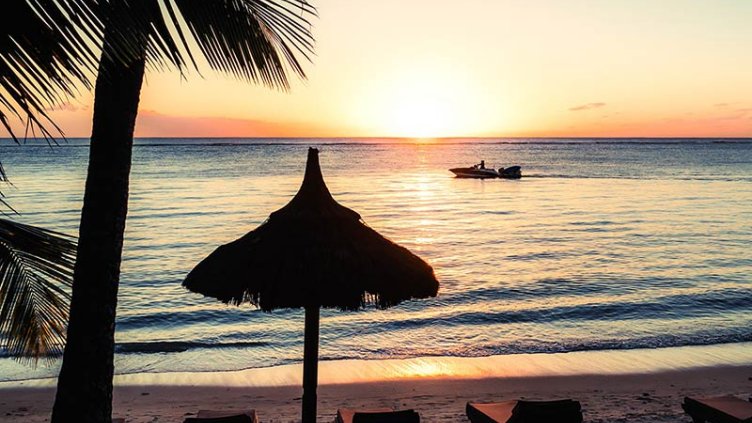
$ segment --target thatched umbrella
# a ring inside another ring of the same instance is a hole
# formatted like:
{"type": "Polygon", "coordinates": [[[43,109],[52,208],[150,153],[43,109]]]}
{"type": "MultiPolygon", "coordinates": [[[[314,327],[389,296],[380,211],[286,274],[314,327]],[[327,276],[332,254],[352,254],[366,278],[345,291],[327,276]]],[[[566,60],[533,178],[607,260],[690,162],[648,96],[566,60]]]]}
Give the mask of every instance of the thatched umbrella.
{"type": "Polygon", "coordinates": [[[324,307],[345,310],[357,310],[370,303],[382,308],[393,306],[404,300],[436,296],[439,285],[431,266],[405,248],[391,242],[363,223],[358,213],[337,203],[332,197],[321,175],[317,149],[310,148],[303,183],[297,194],[287,205],[273,213],[265,223],[237,240],[219,247],[192,270],[183,284],[187,289],[237,305],[248,302],[266,311],[283,308],[305,308],[303,423],[315,422],[319,324],[319,308],[324,307]]]}

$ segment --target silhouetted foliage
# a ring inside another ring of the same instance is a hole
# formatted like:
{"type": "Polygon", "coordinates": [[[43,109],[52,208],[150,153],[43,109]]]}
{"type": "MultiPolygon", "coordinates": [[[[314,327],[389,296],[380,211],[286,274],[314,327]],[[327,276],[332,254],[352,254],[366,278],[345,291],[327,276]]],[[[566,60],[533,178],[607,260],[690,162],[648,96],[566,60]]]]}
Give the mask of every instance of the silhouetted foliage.
{"type": "Polygon", "coordinates": [[[13,356],[20,359],[26,358],[35,362],[42,357],[52,357],[60,355],[63,349],[70,297],[70,290],[76,245],[74,239],[66,235],[0,218],[0,346],[13,356]]]}
{"type": "MultiPolygon", "coordinates": [[[[242,79],[284,89],[290,88],[286,70],[305,78],[304,71],[296,55],[309,59],[313,51],[313,39],[307,17],[316,15],[315,9],[306,1],[278,0],[143,0],[138,2],[123,0],[4,0],[0,17],[0,25],[5,31],[0,40],[0,122],[17,143],[20,136],[13,131],[8,118],[17,118],[28,130],[23,136],[40,136],[52,142],[63,132],[49,117],[48,110],[64,105],[79,93],[79,88],[92,89],[96,75],[106,26],[111,36],[104,50],[123,63],[130,63],[143,53],[143,39],[148,40],[146,52],[150,69],[176,68],[182,72],[188,63],[198,70],[196,56],[202,56],[211,68],[228,73],[242,79]]],[[[0,181],[7,180],[5,170],[0,163],[0,181]]]]}

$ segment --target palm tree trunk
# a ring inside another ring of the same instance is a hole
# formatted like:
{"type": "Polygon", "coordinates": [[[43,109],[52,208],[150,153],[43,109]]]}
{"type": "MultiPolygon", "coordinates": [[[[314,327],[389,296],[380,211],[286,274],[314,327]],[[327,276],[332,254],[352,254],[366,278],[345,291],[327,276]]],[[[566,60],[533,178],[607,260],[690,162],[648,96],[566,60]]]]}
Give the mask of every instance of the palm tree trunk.
{"type": "MultiPolygon", "coordinates": [[[[93,122],[88,170],[79,233],[79,239],[73,284],[70,316],[67,338],[52,417],[52,423],[79,422],[110,422],[112,409],[112,389],[115,319],[122,250],[127,208],[133,136],[145,66],[144,53],[127,66],[107,53],[112,50],[104,47],[96,83],[93,122]]],[[[113,31],[106,31],[104,46],[112,45],[116,41],[113,31]]]]}
{"type": "Polygon", "coordinates": [[[303,392],[302,403],[302,423],[315,423],[317,416],[317,385],[318,363],[319,331],[320,310],[318,305],[305,307],[304,350],[303,392]]]}

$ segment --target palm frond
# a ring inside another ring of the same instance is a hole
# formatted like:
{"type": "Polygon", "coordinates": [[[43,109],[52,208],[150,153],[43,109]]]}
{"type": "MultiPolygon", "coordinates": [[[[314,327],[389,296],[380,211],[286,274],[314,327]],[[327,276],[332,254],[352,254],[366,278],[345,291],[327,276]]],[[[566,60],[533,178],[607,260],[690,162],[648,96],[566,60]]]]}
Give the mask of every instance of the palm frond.
{"type": "MultiPolygon", "coordinates": [[[[298,56],[310,61],[314,46],[308,17],[317,15],[315,8],[305,0],[5,0],[0,18],[0,26],[6,30],[0,37],[0,123],[15,141],[20,142],[8,119],[16,119],[36,136],[37,132],[49,142],[54,142],[56,133],[63,137],[63,132],[48,115],[48,110],[62,104],[78,94],[78,86],[90,91],[98,69],[98,60],[101,50],[124,63],[130,63],[144,53],[144,42],[149,65],[152,69],[176,68],[182,72],[188,63],[198,70],[196,55],[201,54],[212,69],[225,72],[242,79],[285,90],[289,89],[288,71],[305,79],[305,73],[298,56]],[[111,45],[102,46],[105,26],[110,35],[111,45]]],[[[0,182],[8,182],[7,174],[0,161],[0,182]]],[[[2,198],[4,193],[0,189],[0,205],[13,210],[2,198]]]]}
{"type": "MultiPolygon", "coordinates": [[[[16,119],[35,133],[37,128],[40,135],[49,140],[54,140],[53,133],[62,135],[62,131],[50,118],[47,111],[66,102],[68,98],[76,95],[79,86],[89,89],[96,71],[98,57],[93,47],[100,36],[99,27],[95,24],[98,20],[94,12],[95,0],[4,0],[0,17],[0,26],[5,31],[0,37],[0,123],[17,143],[19,138],[14,132],[9,119],[16,119]],[[90,25],[81,25],[88,21],[90,25]]],[[[0,182],[8,179],[5,171],[0,164],[0,182]]]]}
{"type": "MultiPolygon", "coordinates": [[[[91,89],[97,71],[105,27],[119,35],[112,44],[103,49],[117,59],[127,63],[143,52],[142,41],[148,40],[146,52],[151,69],[176,68],[182,72],[188,63],[198,69],[196,57],[201,54],[212,69],[228,73],[242,79],[285,90],[289,88],[288,72],[306,78],[298,57],[310,60],[314,46],[308,18],[316,15],[316,9],[306,0],[5,0],[0,18],[0,25],[6,32],[0,36],[0,123],[14,140],[19,142],[9,120],[16,119],[49,141],[54,141],[54,134],[64,135],[62,131],[50,118],[48,111],[78,94],[77,88],[91,89]]],[[[0,163],[0,181],[8,180],[5,171],[0,163]]]]}
{"type": "Polygon", "coordinates": [[[115,29],[114,42],[104,48],[120,60],[129,61],[142,54],[141,39],[133,34],[148,38],[146,53],[151,69],[176,68],[182,72],[188,64],[200,71],[196,57],[201,55],[212,69],[228,73],[240,79],[262,83],[270,87],[289,89],[288,70],[305,79],[305,72],[297,56],[310,60],[314,46],[308,18],[316,14],[315,8],[306,1],[278,0],[151,0],[136,2],[113,0],[105,3],[101,1],[98,14],[108,30],[115,29]]]}
{"type": "MultiPolygon", "coordinates": [[[[286,69],[305,79],[305,73],[298,59],[297,54],[309,61],[314,47],[308,17],[316,14],[315,8],[306,1],[270,0],[221,0],[215,1],[193,0],[172,0],[177,7],[173,9],[170,1],[166,1],[167,9],[174,12],[170,14],[173,24],[181,35],[183,26],[174,13],[176,9],[185,22],[200,51],[212,68],[229,73],[239,78],[255,82],[260,82],[270,87],[289,89],[289,84],[286,69]]],[[[184,41],[183,46],[193,55],[191,45],[184,41]]]]}
{"type": "Polygon", "coordinates": [[[68,315],[73,267],[75,262],[76,244],[73,238],[56,232],[0,218],[0,347],[16,358],[35,361],[43,357],[53,357],[62,354],[68,315]]]}

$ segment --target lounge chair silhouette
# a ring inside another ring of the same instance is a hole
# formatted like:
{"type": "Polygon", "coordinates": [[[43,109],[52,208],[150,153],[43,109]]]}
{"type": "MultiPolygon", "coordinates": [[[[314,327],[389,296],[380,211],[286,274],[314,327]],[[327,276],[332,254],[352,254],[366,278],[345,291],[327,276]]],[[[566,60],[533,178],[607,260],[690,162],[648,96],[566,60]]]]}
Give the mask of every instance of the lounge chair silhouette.
{"type": "Polygon", "coordinates": [[[692,419],[694,423],[701,423],[705,422],[716,423],[752,423],[752,397],[749,402],[733,396],[719,396],[721,397],[697,398],[685,397],[682,407],[685,411],[692,419]]]}
{"type": "Polygon", "coordinates": [[[412,409],[396,411],[386,408],[363,410],[343,409],[339,409],[334,423],[419,423],[420,419],[419,414],[412,409]]]}
{"type": "Polygon", "coordinates": [[[583,421],[580,402],[569,399],[564,400],[542,401],[515,400],[491,403],[480,403],[468,402],[466,408],[466,415],[472,423],[579,423],[583,421]]]}
{"type": "Polygon", "coordinates": [[[230,411],[226,410],[222,411],[206,410],[200,410],[196,417],[192,417],[184,419],[184,423],[258,423],[258,418],[255,410],[239,411],[230,411]]]}

